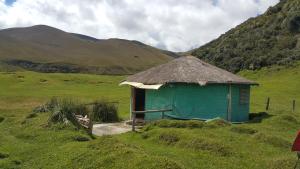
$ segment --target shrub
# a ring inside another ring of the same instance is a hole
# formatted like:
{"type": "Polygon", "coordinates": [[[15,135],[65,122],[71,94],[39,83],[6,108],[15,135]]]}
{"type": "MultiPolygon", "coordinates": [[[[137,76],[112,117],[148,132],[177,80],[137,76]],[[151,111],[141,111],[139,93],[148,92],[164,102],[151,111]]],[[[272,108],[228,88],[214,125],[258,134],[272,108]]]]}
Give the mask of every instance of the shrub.
{"type": "Polygon", "coordinates": [[[159,135],[159,140],[164,142],[169,145],[169,144],[173,144],[179,141],[179,137],[174,133],[163,133],[159,135]]]}
{"type": "Polygon", "coordinates": [[[300,14],[295,14],[295,15],[291,17],[288,23],[288,27],[289,29],[292,33],[296,33],[300,32],[300,14]]]}
{"type": "Polygon", "coordinates": [[[118,110],[116,105],[112,103],[107,102],[102,100],[97,100],[99,101],[94,102],[93,107],[92,114],[93,112],[93,121],[104,122],[116,122],[120,120],[118,114],[118,110]]]}
{"type": "Polygon", "coordinates": [[[237,126],[236,127],[232,127],[230,130],[230,131],[241,134],[254,134],[258,131],[250,128],[243,127],[237,126]]]}
{"type": "Polygon", "coordinates": [[[55,109],[57,109],[58,110],[54,110],[50,116],[49,121],[49,122],[58,123],[68,123],[69,121],[76,126],[78,127],[81,125],[79,125],[75,116],[75,111],[76,113],[77,106],[74,101],[73,101],[69,99],[62,99],[59,103],[59,107],[55,109]]]}
{"type": "Polygon", "coordinates": [[[57,97],[53,97],[50,99],[51,100],[47,102],[45,106],[47,110],[48,109],[50,111],[54,111],[55,108],[59,107],[59,99],[57,97]]]}

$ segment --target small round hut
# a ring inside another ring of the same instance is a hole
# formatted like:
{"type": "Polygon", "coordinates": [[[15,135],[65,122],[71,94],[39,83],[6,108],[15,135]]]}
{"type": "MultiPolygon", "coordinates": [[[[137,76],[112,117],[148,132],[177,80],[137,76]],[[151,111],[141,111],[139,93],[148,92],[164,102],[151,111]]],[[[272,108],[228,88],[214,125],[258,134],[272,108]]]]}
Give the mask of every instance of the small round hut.
{"type": "Polygon", "coordinates": [[[165,64],[160,65],[130,76],[120,84],[122,85],[126,84],[131,86],[131,112],[139,111],[135,118],[146,120],[154,120],[163,118],[186,119],[193,119],[206,120],[216,118],[222,118],[229,121],[236,122],[248,121],[249,115],[250,85],[258,85],[256,83],[214,66],[192,56],[188,56],[175,59],[165,64]]]}

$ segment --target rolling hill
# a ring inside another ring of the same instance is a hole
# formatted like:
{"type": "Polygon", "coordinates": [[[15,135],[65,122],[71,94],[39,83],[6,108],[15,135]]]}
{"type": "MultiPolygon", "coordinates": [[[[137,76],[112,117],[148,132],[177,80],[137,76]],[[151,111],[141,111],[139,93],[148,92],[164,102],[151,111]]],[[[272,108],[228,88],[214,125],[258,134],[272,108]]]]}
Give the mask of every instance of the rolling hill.
{"type": "Polygon", "coordinates": [[[300,0],[281,0],[277,5],[269,8],[264,14],[257,17],[248,19],[247,21],[230,30],[216,39],[198,48],[188,52],[189,53],[200,58],[218,66],[224,68],[233,72],[237,72],[244,69],[248,69],[253,70],[272,65],[288,65],[293,64],[296,60],[300,60],[300,0]]]}
{"type": "Polygon", "coordinates": [[[121,39],[98,39],[84,35],[65,32],[55,28],[43,25],[36,25],[36,26],[21,28],[13,28],[0,30],[0,60],[2,67],[8,67],[15,66],[31,70],[43,72],[78,72],[104,74],[128,74],[154,66],[168,61],[177,55],[171,52],[160,50],[137,41],[133,41],[121,39]]]}

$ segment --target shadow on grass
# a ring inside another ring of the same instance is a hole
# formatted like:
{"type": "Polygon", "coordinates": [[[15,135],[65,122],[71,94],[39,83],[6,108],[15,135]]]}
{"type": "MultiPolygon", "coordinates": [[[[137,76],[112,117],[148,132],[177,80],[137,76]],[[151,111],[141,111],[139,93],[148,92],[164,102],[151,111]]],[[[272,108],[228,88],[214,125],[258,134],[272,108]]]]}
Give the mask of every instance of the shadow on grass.
{"type": "Polygon", "coordinates": [[[272,117],[274,115],[271,115],[266,112],[260,112],[256,113],[250,113],[249,116],[249,123],[260,123],[265,119],[272,117]]]}

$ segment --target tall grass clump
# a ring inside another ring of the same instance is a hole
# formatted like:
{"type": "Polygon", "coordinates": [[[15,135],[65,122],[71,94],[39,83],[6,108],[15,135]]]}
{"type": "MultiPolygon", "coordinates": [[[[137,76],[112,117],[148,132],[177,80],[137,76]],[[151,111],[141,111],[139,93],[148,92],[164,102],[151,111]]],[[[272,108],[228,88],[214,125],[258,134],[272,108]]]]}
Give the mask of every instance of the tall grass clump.
{"type": "Polygon", "coordinates": [[[80,126],[79,125],[75,116],[76,113],[78,108],[78,103],[70,99],[62,99],[57,102],[57,106],[53,108],[53,109],[49,118],[49,122],[52,123],[62,123],[66,124],[70,122],[76,126],[80,126]]]}
{"type": "Polygon", "coordinates": [[[120,119],[118,115],[118,110],[117,106],[113,103],[102,100],[98,100],[94,102],[92,110],[93,118],[94,121],[101,122],[115,122],[120,121],[120,119]]]}

